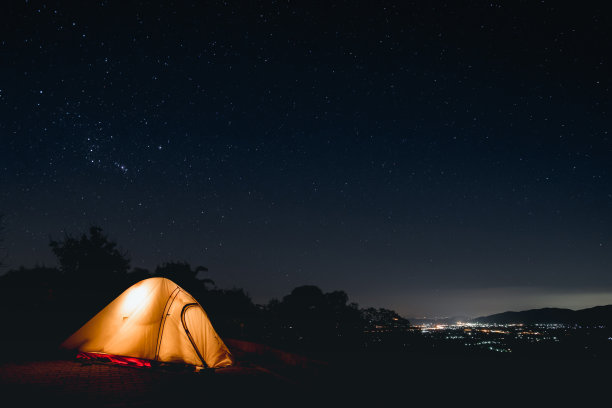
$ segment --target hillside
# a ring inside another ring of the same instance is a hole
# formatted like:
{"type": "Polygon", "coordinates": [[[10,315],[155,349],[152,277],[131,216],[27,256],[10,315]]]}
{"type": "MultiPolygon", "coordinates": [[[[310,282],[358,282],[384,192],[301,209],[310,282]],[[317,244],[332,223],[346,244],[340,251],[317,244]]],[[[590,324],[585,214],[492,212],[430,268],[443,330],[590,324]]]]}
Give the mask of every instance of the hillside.
{"type": "Polygon", "coordinates": [[[511,311],[476,318],[471,320],[474,322],[483,323],[496,323],[500,324],[521,323],[525,324],[548,323],[578,324],[583,325],[605,325],[612,326],[612,305],[598,306],[590,308],[578,310],[555,308],[549,308],[533,309],[519,312],[511,311]]]}

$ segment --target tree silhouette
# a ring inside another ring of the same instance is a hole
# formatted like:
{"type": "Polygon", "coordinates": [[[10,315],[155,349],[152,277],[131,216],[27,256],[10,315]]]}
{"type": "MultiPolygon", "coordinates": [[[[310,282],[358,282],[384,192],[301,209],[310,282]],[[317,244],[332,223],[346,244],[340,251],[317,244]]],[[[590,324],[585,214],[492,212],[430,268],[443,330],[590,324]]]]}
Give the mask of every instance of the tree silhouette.
{"type": "Polygon", "coordinates": [[[127,274],[126,279],[127,277],[126,287],[130,286],[136,283],[145,279],[153,277],[152,276],[152,275],[148,269],[137,267],[135,267],[127,274]]]}
{"type": "Polygon", "coordinates": [[[249,295],[241,288],[221,289],[215,288],[204,293],[200,301],[211,319],[216,330],[224,335],[240,338],[250,337],[251,338],[260,338],[263,325],[261,321],[260,310],[253,302],[249,295]]]}
{"type": "MultiPolygon", "coordinates": [[[[10,270],[5,274],[0,276],[0,305],[4,307],[10,307],[16,304],[21,308],[25,306],[29,308],[36,308],[40,305],[55,298],[55,291],[57,287],[60,273],[59,269],[37,265],[31,268],[20,267],[19,269],[10,270]],[[23,290],[27,290],[29,296],[23,297],[23,290]]],[[[45,304],[45,307],[49,306],[45,304]]]]}
{"type": "Polygon", "coordinates": [[[89,235],[82,234],[80,238],[75,238],[66,234],[62,241],[50,240],[50,247],[58,259],[60,269],[64,276],[73,282],[88,284],[95,283],[102,286],[108,283],[117,283],[123,281],[130,266],[130,261],[126,253],[119,250],[116,243],[111,241],[102,233],[102,228],[92,225],[89,230],[89,235]]]}
{"type": "Polygon", "coordinates": [[[395,311],[383,308],[375,309],[377,308],[366,308],[361,311],[362,315],[367,327],[371,329],[404,330],[410,327],[410,321],[402,317],[395,311]]]}
{"type": "Polygon", "coordinates": [[[201,273],[209,270],[203,266],[197,266],[194,270],[188,262],[169,262],[158,266],[155,271],[154,275],[160,277],[164,277],[171,280],[189,292],[197,298],[208,289],[206,285],[214,286],[214,281],[208,278],[200,278],[197,276],[201,273]]]}
{"type": "Polygon", "coordinates": [[[272,300],[268,305],[268,310],[277,317],[278,321],[272,324],[271,330],[275,336],[290,347],[296,347],[300,349],[327,349],[335,347],[342,347],[359,342],[363,324],[356,303],[348,304],[348,295],[342,291],[336,291],[329,293],[324,293],[317,286],[305,285],[296,288],[281,301],[272,300]]]}

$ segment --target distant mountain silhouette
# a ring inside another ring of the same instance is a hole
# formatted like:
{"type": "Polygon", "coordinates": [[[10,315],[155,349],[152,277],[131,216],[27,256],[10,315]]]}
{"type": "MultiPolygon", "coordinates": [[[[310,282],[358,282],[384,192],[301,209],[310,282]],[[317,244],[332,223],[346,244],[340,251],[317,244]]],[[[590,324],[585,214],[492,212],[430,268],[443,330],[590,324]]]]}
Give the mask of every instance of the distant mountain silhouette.
{"type": "Polygon", "coordinates": [[[612,305],[598,306],[590,308],[578,310],[555,308],[548,308],[534,309],[518,312],[510,311],[472,319],[472,322],[485,323],[495,323],[502,324],[521,323],[525,324],[548,323],[578,324],[583,325],[603,325],[612,326],[612,305]]]}

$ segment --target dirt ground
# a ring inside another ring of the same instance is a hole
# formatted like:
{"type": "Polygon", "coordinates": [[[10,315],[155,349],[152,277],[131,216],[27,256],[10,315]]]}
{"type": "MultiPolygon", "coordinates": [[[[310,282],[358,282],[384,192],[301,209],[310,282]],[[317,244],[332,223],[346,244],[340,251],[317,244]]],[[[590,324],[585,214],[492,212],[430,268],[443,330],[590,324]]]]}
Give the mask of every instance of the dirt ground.
{"type": "Polygon", "coordinates": [[[301,406],[405,406],[409,405],[444,406],[454,405],[485,406],[497,405],[596,406],[602,398],[609,399],[610,372],[608,361],[533,361],[511,362],[412,358],[408,359],[378,358],[371,361],[361,361],[348,356],[342,364],[331,367],[325,372],[307,372],[268,364],[238,353],[237,364],[232,367],[196,373],[185,369],[124,367],[110,364],[85,363],[69,358],[6,359],[0,362],[0,407],[50,406],[107,407],[181,407],[184,402],[196,407],[220,403],[224,406],[284,406],[288,407],[301,406]]]}
{"type": "Polygon", "coordinates": [[[276,389],[288,390],[295,386],[286,379],[266,369],[256,366],[241,366],[218,369],[213,373],[207,372],[171,371],[161,368],[138,368],[96,363],[89,364],[68,360],[52,360],[46,361],[13,362],[0,365],[0,383],[1,401],[11,401],[12,405],[3,406],[34,406],[47,405],[95,407],[139,407],[174,406],[174,402],[181,400],[208,402],[222,402],[231,405],[268,398],[267,392],[276,389]]]}

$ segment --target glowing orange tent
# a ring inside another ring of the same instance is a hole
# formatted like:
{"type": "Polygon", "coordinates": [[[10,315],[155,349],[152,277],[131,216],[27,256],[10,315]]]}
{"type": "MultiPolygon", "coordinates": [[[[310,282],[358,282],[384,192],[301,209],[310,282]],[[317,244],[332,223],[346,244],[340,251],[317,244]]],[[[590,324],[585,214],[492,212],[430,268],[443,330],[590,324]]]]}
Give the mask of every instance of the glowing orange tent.
{"type": "Polygon", "coordinates": [[[192,296],[176,284],[168,279],[156,277],[138,282],[129,288],[97,314],[77,331],[62,343],[62,348],[79,350],[87,359],[105,356],[108,360],[128,364],[133,361],[144,360],[145,363],[136,365],[150,365],[150,361],[187,364],[202,368],[216,368],[231,365],[233,361],[231,354],[214,329],[203,308],[192,296]]]}

